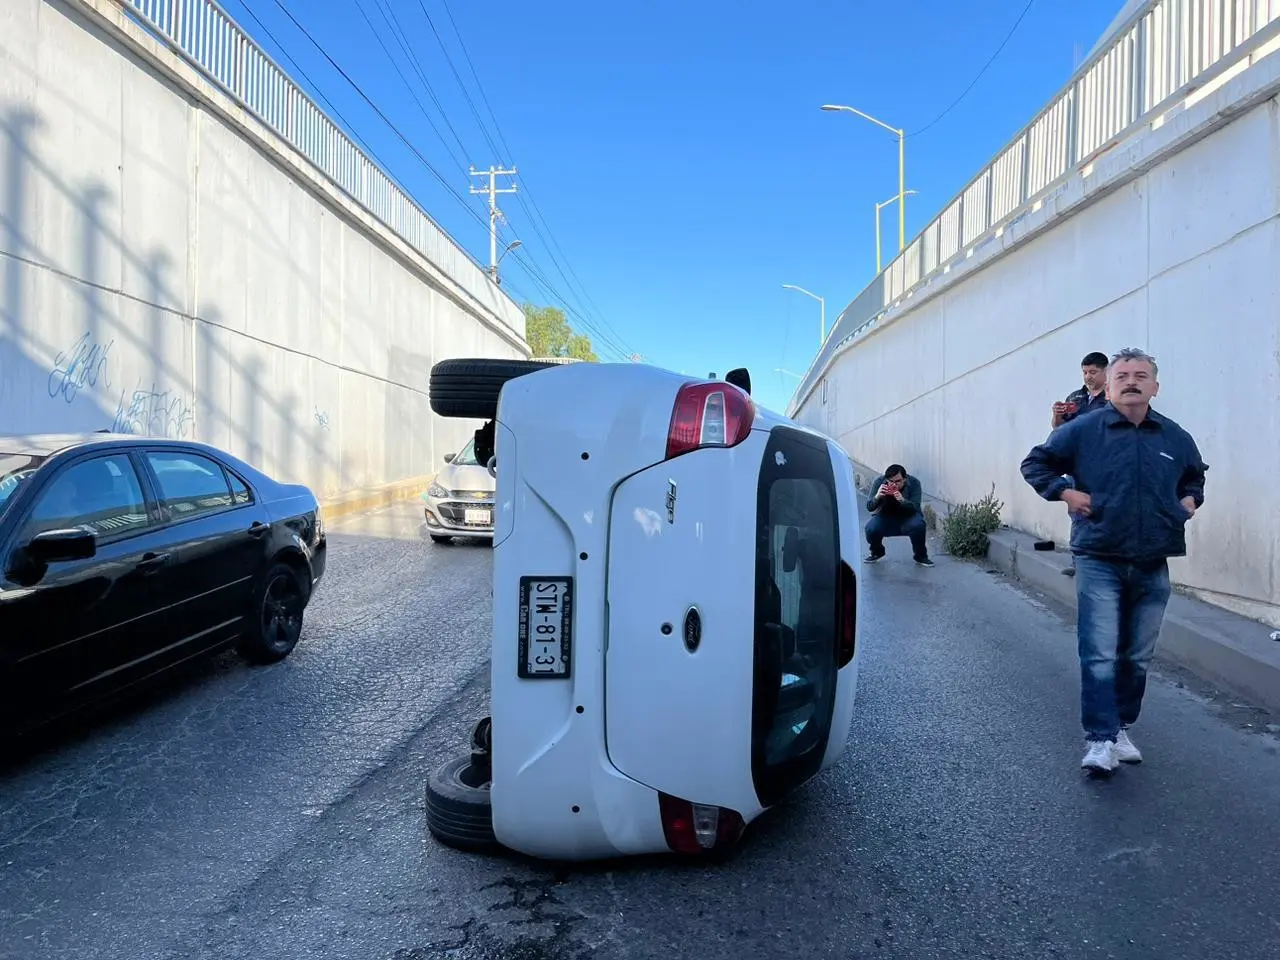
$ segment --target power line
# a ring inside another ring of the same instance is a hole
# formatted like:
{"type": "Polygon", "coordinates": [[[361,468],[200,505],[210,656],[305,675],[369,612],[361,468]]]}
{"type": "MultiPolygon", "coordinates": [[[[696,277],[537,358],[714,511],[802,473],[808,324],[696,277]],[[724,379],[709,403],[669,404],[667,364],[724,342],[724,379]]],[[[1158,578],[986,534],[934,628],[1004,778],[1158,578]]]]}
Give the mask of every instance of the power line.
{"type": "MultiPolygon", "coordinates": [[[[393,68],[404,84],[425,119],[440,140],[446,151],[462,171],[466,171],[466,164],[454,154],[448,142],[435,123],[387,46],[365,10],[362,2],[355,0],[353,5],[365,22],[393,68]]],[[[432,97],[464,154],[466,149],[445,114],[442,107],[428,84],[427,91],[432,97]]],[[[381,7],[375,0],[375,4],[386,21],[386,16],[381,7]]],[[[401,40],[393,26],[391,30],[393,36],[401,40]]],[[[401,48],[406,51],[406,56],[411,56],[401,41],[401,48]]]]}
{"type": "Polygon", "coordinates": [[[281,0],[272,0],[275,4],[331,65],[438,181],[453,198],[482,226],[486,225],[482,216],[451,186],[449,182],[399,129],[315,38],[294,16],[281,0]]]}
{"type": "MultiPolygon", "coordinates": [[[[530,224],[534,232],[542,242],[554,267],[564,281],[570,295],[577,297],[580,308],[587,309],[584,301],[583,292],[575,291],[573,283],[569,278],[552,248],[555,242],[553,236],[550,242],[539,227],[538,223],[530,209],[529,203],[533,203],[532,196],[527,204],[522,193],[516,192],[514,186],[509,190],[497,190],[491,176],[491,181],[489,189],[479,189],[472,187],[470,193],[475,194],[490,194],[490,272],[497,283],[497,218],[505,219],[494,203],[494,193],[515,192],[517,201],[529,217],[530,224]]],[[[482,135],[495,154],[499,152],[497,147],[477,109],[464,81],[456,68],[440,33],[424,4],[419,0],[419,6],[442,51],[454,77],[461,91],[471,110],[473,116],[482,135]]],[[[597,340],[610,340],[615,344],[621,341],[621,337],[599,316],[595,317],[609,332],[607,333],[593,322],[587,320],[584,314],[575,310],[575,315],[582,318],[585,322],[590,324],[590,328],[597,340]]],[[[494,170],[491,166],[491,172],[498,175],[515,174],[514,167],[511,171],[499,170],[494,170]]],[[[556,297],[569,306],[568,298],[557,293],[556,297]]],[[[515,258],[517,262],[528,267],[525,260],[517,254],[515,258]]],[[[476,171],[472,167],[471,176],[484,175],[484,171],[476,171]]],[[[501,140],[503,139],[495,119],[495,131],[501,140]]],[[[480,90],[481,96],[485,95],[477,77],[477,86],[480,90]]],[[[459,43],[463,46],[464,55],[466,52],[460,34],[458,34],[459,43]]],[[[403,24],[397,19],[400,30],[404,30],[403,24]]],[[[426,85],[426,79],[420,74],[420,77],[426,85]]],[[[599,308],[595,306],[596,314],[600,313],[599,308]]],[[[541,280],[546,281],[545,274],[541,280]]],[[[581,284],[579,280],[579,289],[581,284]]]]}
{"type": "Polygon", "coordinates": [[[556,289],[545,276],[540,269],[521,261],[525,265],[529,277],[546,293],[563,304],[567,312],[578,319],[581,326],[594,335],[594,342],[600,346],[602,350],[608,350],[619,356],[625,356],[628,352],[625,347],[620,346],[601,331],[587,318],[569,303],[556,289]]]}
{"type": "MultiPolygon", "coordinates": [[[[376,104],[360,86],[280,0],[272,0],[279,9],[374,112],[467,213],[482,226],[487,226],[485,220],[464,198],[376,104]]],[[[591,321],[572,305],[531,262],[514,250],[511,256],[524,266],[529,276],[551,296],[558,300],[594,334],[600,342],[622,355],[631,352],[620,348],[591,321]]],[[[240,2],[261,27],[263,22],[248,8],[246,0],[240,2]]],[[[299,72],[313,87],[318,88],[312,79],[299,66],[299,72]]],[[[360,140],[369,155],[376,158],[376,153],[360,140]]],[[[350,125],[335,108],[335,112],[350,128],[350,125]]],[[[272,36],[273,41],[283,50],[283,46],[272,36]]],[[[465,254],[474,262],[480,263],[469,254],[465,254]]],[[[293,58],[289,56],[290,61],[297,65],[293,58]]],[[[271,35],[264,25],[264,31],[271,35]]]]}
{"type": "Polygon", "coordinates": [[[273,33],[248,5],[248,0],[240,0],[240,4],[248,15],[275,45],[284,59],[288,61],[302,78],[309,85],[316,96],[338,120],[349,136],[371,156],[375,156],[372,148],[359,134],[354,126],[328,98],[319,86],[293,57],[273,33]]]}
{"type": "MultiPolygon", "coordinates": [[[[529,190],[526,181],[524,193],[518,194],[516,199],[528,218],[529,224],[547,252],[549,258],[571,294],[576,297],[582,309],[593,311],[597,319],[615,340],[621,341],[622,337],[604,317],[604,313],[591,297],[555,237],[536,199],[529,190]]],[[[509,159],[511,152],[452,13],[447,0],[441,1],[479,94],[493,123],[495,133],[509,159]]],[[[495,154],[499,152],[478,112],[465,84],[454,65],[442,38],[422,0],[417,1],[438,42],[480,129],[495,154]]]]}
{"type": "Polygon", "coordinates": [[[476,71],[472,60],[460,33],[447,0],[440,0],[450,22],[480,96],[493,123],[495,132],[506,154],[507,159],[511,159],[512,152],[506,142],[492,108],[476,71]]]}
{"type": "MultiPolygon", "coordinates": [[[[495,157],[499,159],[500,165],[504,165],[501,153],[487,129],[481,118],[473,100],[452,59],[440,33],[437,28],[423,0],[418,0],[418,5],[444,55],[447,64],[461,90],[479,129],[495,157]]],[[[504,160],[511,161],[513,157],[507,156],[504,160]]]]}
{"type": "Polygon", "coordinates": [[[1029,0],[1021,13],[994,53],[966,88],[945,110],[923,127],[905,136],[910,137],[918,136],[934,126],[946,116],[962,101],[978,82],[998,57],[1010,40],[1034,4],[1036,0],[1029,0]]]}
{"type": "Polygon", "coordinates": [[[553,297],[561,302],[569,313],[577,317],[585,327],[595,335],[598,342],[609,347],[619,354],[624,355],[631,352],[618,344],[601,331],[593,322],[579,311],[562,295],[555,288],[540,269],[526,261],[513,250],[513,256],[526,267],[529,277],[553,297]]]}
{"type": "Polygon", "coordinates": [[[432,100],[436,106],[463,154],[468,155],[469,151],[456,130],[433,87],[426,77],[425,68],[408,43],[406,32],[394,9],[394,5],[383,0],[373,0],[376,6],[411,65],[432,100]]]}

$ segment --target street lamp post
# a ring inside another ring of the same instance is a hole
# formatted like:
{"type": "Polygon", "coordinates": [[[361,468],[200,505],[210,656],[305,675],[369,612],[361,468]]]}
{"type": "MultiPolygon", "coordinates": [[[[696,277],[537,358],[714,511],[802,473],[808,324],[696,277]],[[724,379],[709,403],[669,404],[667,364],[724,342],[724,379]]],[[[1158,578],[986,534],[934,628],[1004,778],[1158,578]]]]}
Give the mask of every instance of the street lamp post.
{"type": "Polygon", "coordinates": [[[800,292],[816,300],[820,303],[820,347],[825,341],[826,336],[825,323],[825,299],[799,286],[784,283],[783,288],[800,292]]]}
{"type": "Polygon", "coordinates": [[[896,135],[899,142],[899,252],[905,247],[905,170],[905,131],[899,128],[895,128],[851,106],[827,104],[820,108],[825,111],[840,111],[852,113],[878,125],[896,135]]]}
{"type": "Polygon", "coordinates": [[[498,256],[490,269],[492,278],[495,284],[500,285],[501,281],[499,277],[498,266],[503,258],[509,253],[516,248],[522,246],[522,240],[516,239],[507,245],[502,254],[498,256]]]}
{"type": "MultiPolygon", "coordinates": [[[[886,206],[898,201],[900,197],[895,196],[881,203],[876,203],[876,272],[878,276],[882,269],[881,236],[880,211],[886,206]]],[[[907,190],[903,195],[910,195],[918,193],[913,190],[907,190]]]]}

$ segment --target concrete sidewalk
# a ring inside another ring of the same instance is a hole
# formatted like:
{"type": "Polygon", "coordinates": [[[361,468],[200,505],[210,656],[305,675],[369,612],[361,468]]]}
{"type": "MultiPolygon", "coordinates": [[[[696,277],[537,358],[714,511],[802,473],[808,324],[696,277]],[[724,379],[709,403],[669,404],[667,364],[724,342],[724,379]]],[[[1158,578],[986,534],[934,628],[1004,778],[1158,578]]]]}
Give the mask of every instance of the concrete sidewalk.
{"type": "Polygon", "coordinates": [[[435,473],[398,481],[380,486],[347,491],[338,496],[322,500],[321,504],[326,520],[331,521],[351,515],[364,512],[405,500],[414,499],[426,491],[435,477],[435,473]]]}
{"type": "MultiPolygon", "coordinates": [[[[1182,666],[1231,694],[1275,714],[1280,714],[1280,642],[1269,639],[1273,628],[1174,591],[1168,606],[1157,651],[1157,658],[1182,666]]],[[[991,535],[987,565],[1021,581],[1074,610],[1076,606],[1076,580],[1061,573],[1072,564],[1069,553],[1060,548],[1053,551],[1035,551],[1033,546],[1037,538],[1006,527],[991,535]]],[[[853,461],[859,493],[866,497],[876,472],[853,461]]],[[[926,494],[923,503],[934,508],[940,524],[950,511],[950,505],[926,494]]],[[[940,529],[930,535],[931,549],[941,549],[940,529]]]]}
{"type": "MultiPolygon", "coordinates": [[[[1280,713],[1280,643],[1270,639],[1271,627],[1175,592],[1169,602],[1156,656],[1184,667],[1229,692],[1271,712],[1280,713]]],[[[1037,538],[1006,528],[991,534],[987,564],[1027,584],[1074,609],[1076,605],[1076,580],[1061,571],[1071,566],[1070,554],[1063,550],[1038,551],[1033,548],[1037,538]]]]}

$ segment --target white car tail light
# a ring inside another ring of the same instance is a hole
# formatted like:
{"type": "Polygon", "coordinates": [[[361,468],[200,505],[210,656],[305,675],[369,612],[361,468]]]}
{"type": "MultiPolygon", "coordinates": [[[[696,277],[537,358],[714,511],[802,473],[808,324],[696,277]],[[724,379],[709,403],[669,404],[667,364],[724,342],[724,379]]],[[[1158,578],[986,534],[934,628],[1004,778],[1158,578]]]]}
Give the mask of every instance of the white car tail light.
{"type": "Polygon", "coordinates": [[[736,811],[712,805],[697,804],[660,792],[659,801],[661,818],[667,844],[673,852],[684,854],[702,854],[725,850],[738,842],[745,828],[744,820],[736,811]]]}
{"type": "Polygon", "coordinates": [[[666,453],[666,460],[703,447],[733,447],[747,438],[755,418],[755,406],[750,397],[739,388],[724,382],[711,381],[685,384],[677,394],[669,429],[666,453]]]}

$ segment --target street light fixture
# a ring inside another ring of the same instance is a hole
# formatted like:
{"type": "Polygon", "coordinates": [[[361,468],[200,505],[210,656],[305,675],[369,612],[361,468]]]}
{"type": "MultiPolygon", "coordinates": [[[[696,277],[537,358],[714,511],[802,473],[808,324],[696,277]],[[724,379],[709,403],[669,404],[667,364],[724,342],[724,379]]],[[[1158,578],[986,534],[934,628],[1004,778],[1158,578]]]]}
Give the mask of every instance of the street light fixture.
{"type": "Polygon", "coordinates": [[[899,252],[905,247],[905,165],[904,161],[905,153],[905,133],[903,129],[893,127],[880,120],[850,106],[827,104],[820,108],[825,111],[840,111],[852,113],[878,125],[896,135],[899,143],[899,252]]]}
{"type": "Polygon", "coordinates": [[[501,283],[498,272],[498,266],[503,258],[509,253],[516,248],[522,246],[522,240],[516,239],[509,243],[504,250],[502,254],[498,256],[491,269],[492,278],[495,284],[499,285],[501,283]]]}
{"type": "Polygon", "coordinates": [[[820,303],[820,347],[825,341],[826,336],[825,323],[825,300],[821,297],[799,286],[784,283],[783,288],[798,291],[816,300],[820,303]]]}
{"type": "MultiPolygon", "coordinates": [[[[899,201],[899,196],[895,196],[881,203],[876,203],[876,271],[877,275],[881,272],[882,266],[880,212],[884,207],[899,201]]],[[[917,194],[917,191],[911,190],[906,190],[903,196],[917,194]]]]}

